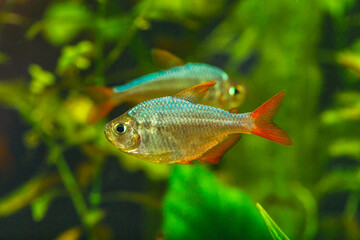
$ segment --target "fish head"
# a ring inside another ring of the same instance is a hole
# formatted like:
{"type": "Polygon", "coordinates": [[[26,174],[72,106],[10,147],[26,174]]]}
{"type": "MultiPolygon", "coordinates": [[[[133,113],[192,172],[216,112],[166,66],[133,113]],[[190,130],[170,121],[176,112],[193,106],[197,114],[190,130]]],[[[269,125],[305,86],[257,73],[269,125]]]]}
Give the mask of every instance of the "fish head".
{"type": "Polygon", "coordinates": [[[246,90],[245,86],[232,79],[229,79],[229,80],[223,83],[222,89],[223,93],[219,99],[220,103],[220,105],[222,105],[224,109],[230,109],[238,107],[242,104],[245,98],[246,94],[246,90]]]}
{"type": "Polygon", "coordinates": [[[141,141],[140,136],[137,130],[137,121],[126,113],[118,117],[111,121],[106,125],[106,129],[104,132],[105,136],[109,142],[113,144],[115,147],[124,152],[131,152],[135,151],[139,146],[141,141]]]}

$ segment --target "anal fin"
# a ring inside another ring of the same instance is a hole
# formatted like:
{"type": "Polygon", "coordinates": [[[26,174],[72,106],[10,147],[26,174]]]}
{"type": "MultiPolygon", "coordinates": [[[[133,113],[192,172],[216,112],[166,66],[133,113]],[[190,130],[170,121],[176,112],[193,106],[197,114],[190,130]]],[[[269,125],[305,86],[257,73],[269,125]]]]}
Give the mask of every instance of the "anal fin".
{"type": "Polygon", "coordinates": [[[228,111],[231,113],[239,113],[239,112],[237,108],[233,108],[228,111]]]}
{"type": "Polygon", "coordinates": [[[194,164],[192,163],[194,162],[185,160],[177,163],[175,164],[194,164]]]}
{"type": "Polygon", "coordinates": [[[195,160],[199,161],[204,162],[212,164],[217,164],[221,159],[224,154],[233,146],[240,140],[241,136],[240,134],[233,134],[208,151],[198,159],[195,160]]]}

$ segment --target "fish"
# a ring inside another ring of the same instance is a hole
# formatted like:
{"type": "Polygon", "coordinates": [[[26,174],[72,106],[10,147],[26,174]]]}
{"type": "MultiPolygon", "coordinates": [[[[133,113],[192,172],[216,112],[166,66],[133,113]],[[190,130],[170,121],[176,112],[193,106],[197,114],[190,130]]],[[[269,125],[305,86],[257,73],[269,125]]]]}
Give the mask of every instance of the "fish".
{"type": "MultiPolygon", "coordinates": [[[[183,65],[145,75],[135,79],[125,84],[111,88],[102,86],[94,86],[88,88],[88,93],[93,98],[95,103],[93,108],[90,112],[88,118],[88,123],[92,124],[97,122],[103,118],[115,107],[120,104],[125,102],[135,105],[147,100],[165,96],[171,96],[181,91],[198,84],[213,80],[218,82],[217,86],[210,90],[208,95],[201,100],[201,103],[212,106],[228,110],[240,106],[244,101],[246,94],[246,88],[241,84],[230,78],[226,72],[214,66],[203,63],[188,63],[183,65]]],[[[168,53],[157,50],[156,55],[166,58],[168,53]]],[[[170,62],[172,66],[181,63],[181,60],[177,59],[170,62]]]]}
{"type": "Polygon", "coordinates": [[[190,164],[195,160],[213,164],[218,163],[225,153],[238,142],[242,133],[253,134],[284,145],[292,145],[292,140],[286,133],[273,122],[273,118],[284,98],[285,92],[280,92],[254,111],[240,114],[233,110],[228,111],[198,103],[208,92],[211,87],[215,85],[217,81],[210,81],[196,85],[173,96],[164,97],[153,99],[143,102],[132,108],[122,115],[107,123],[104,133],[107,140],[121,151],[150,162],[164,164],[190,164]]]}

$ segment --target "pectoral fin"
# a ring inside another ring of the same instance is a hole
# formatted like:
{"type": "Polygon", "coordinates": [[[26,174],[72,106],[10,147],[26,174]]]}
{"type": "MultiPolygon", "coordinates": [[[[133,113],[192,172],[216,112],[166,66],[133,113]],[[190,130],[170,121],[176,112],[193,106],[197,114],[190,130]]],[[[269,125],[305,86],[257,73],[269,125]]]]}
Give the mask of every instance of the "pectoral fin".
{"type": "Polygon", "coordinates": [[[239,134],[234,134],[224,140],[214,147],[206,152],[205,154],[198,159],[195,160],[212,164],[217,164],[221,159],[224,154],[233,146],[238,142],[241,137],[241,135],[239,134]]]}
{"type": "Polygon", "coordinates": [[[231,113],[238,113],[239,112],[237,108],[233,108],[228,111],[231,113]]]}
{"type": "Polygon", "coordinates": [[[185,63],[184,61],[175,55],[168,51],[163,49],[155,48],[153,49],[152,50],[152,57],[155,63],[160,67],[166,69],[178,66],[184,65],[185,63]]]}
{"type": "Polygon", "coordinates": [[[210,88],[216,84],[216,81],[210,81],[196,85],[181,92],[175,95],[175,97],[180,98],[186,100],[190,102],[197,103],[201,98],[205,96],[210,88]]]}

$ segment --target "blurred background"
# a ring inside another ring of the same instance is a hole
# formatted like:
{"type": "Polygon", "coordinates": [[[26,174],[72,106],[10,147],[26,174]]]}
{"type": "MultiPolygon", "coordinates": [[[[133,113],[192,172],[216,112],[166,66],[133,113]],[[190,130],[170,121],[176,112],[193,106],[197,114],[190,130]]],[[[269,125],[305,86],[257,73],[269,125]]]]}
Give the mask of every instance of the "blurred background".
{"type": "Polygon", "coordinates": [[[262,218],[254,203],[259,202],[286,235],[291,239],[360,239],[359,213],[360,187],[360,1],[352,0],[146,0],[94,0],[90,1],[4,0],[0,2],[0,239],[273,239],[268,230],[280,233],[276,239],[286,239],[281,231],[262,218]],[[286,147],[248,134],[225,155],[219,164],[165,165],[150,163],[130,157],[117,150],[104,138],[103,131],[107,121],[127,111],[130,106],[125,104],[119,106],[105,119],[94,125],[87,124],[86,119],[93,102],[83,91],[87,86],[100,85],[115,86],[160,69],[151,57],[152,48],[166,49],[188,62],[202,62],[218,66],[247,88],[247,96],[239,112],[251,111],[278,92],[285,90],[287,94],[275,120],[293,138],[294,146],[286,147]]]}

